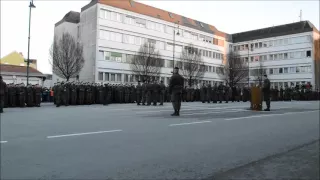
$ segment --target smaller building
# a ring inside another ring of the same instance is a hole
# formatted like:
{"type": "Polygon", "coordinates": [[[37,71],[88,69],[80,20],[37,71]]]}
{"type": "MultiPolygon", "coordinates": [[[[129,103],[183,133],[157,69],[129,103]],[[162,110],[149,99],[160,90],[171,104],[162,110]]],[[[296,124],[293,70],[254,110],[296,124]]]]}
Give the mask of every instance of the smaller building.
{"type": "MultiPolygon", "coordinates": [[[[23,54],[21,52],[19,53],[15,51],[7,55],[0,59],[0,64],[12,65],[17,66],[27,66],[27,62],[26,59],[28,58],[24,58],[23,54]]],[[[37,60],[33,59],[29,59],[30,63],[29,66],[35,69],[37,69],[37,60]]]]}
{"type": "MultiPolygon", "coordinates": [[[[9,83],[13,83],[17,84],[22,83],[27,84],[27,68],[23,66],[19,66],[2,64],[0,66],[0,74],[3,78],[4,82],[9,83]]],[[[29,84],[38,84],[42,86],[46,78],[46,76],[37,70],[31,67],[29,67],[29,84]]]]}

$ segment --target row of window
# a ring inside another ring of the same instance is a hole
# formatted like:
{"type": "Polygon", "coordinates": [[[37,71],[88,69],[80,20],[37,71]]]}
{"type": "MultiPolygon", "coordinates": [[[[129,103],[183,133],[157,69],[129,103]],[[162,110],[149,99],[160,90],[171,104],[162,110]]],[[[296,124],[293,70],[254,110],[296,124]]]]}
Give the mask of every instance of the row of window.
{"type": "Polygon", "coordinates": [[[260,42],[251,43],[239,45],[233,45],[234,51],[239,51],[248,50],[249,45],[253,51],[253,49],[266,48],[271,47],[288,45],[293,44],[304,43],[308,42],[312,42],[312,37],[309,35],[305,36],[295,37],[289,38],[285,38],[281,39],[264,41],[260,42]]]}
{"type": "MultiPolygon", "coordinates": [[[[170,34],[174,34],[174,27],[154,22],[143,19],[136,17],[127,15],[102,9],[100,9],[100,18],[106,19],[132,25],[149,29],[170,34]]],[[[210,37],[185,30],[183,31],[180,30],[178,35],[187,38],[195,40],[197,40],[220,46],[224,46],[224,40],[222,40],[210,37]]],[[[202,22],[201,24],[200,22],[201,26],[203,26],[202,22]]]]}
{"type": "MultiPolygon", "coordinates": [[[[302,58],[311,57],[311,51],[309,50],[307,51],[296,51],[294,52],[278,53],[266,55],[254,56],[250,56],[250,61],[253,62],[261,61],[276,60],[296,59],[302,58]]],[[[241,57],[242,62],[244,62],[248,63],[248,57],[241,57]]]]}
{"type": "MultiPolygon", "coordinates": [[[[116,73],[102,72],[98,72],[98,80],[102,82],[106,82],[123,83],[136,83],[138,79],[139,80],[142,81],[142,77],[137,76],[139,75],[126,74],[116,73]]],[[[151,80],[163,81],[165,84],[169,84],[170,80],[170,77],[153,77],[155,78],[151,78],[151,80]]],[[[218,81],[200,80],[199,80],[198,84],[201,85],[204,83],[214,85],[215,83],[219,84],[219,82],[218,81]]],[[[187,86],[187,81],[186,84],[187,86]]]]}
{"type": "Polygon", "coordinates": [[[266,74],[274,75],[283,74],[301,73],[310,73],[312,72],[310,64],[309,66],[305,66],[291,67],[271,68],[266,68],[261,71],[262,70],[256,69],[250,69],[250,75],[252,76],[256,76],[266,74]]]}
{"type": "MultiPolygon", "coordinates": [[[[124,34],[113,32],[102,30],[100,30],[100,39],[104,39],[106,40],[135,45],[139,45],[139,46],[147,42],[148,43],[153,44],[157,49],[164,50],[173,51],[173,48],[174,44],[172,43],[166,43],[161,41],[157,41],[152,39],[145,38],[131,35],[124,34]]],[[[223,60],[223,54],[216,52],[205,50],[203,50],[199,49],[199,52],[204,56],[210,58],[223,60]]],[[[175,52],[182,52],[183,48],[183,47],[184,46],[180,45],[175,44],[175,52]]],[[[198,52],[198,48],[194,49],[198,52]]],[[[185,48],[189,46],[185,46],[184,45],[185,48]]]]}
{"type": "MultiPolygon", "coordinates": [[[[124,54],[116,52],[112,52],[99,50],[99,52],[98,56],[99,60],[103,60],[120,62],[125,63],[132,63],[132,61],[134,57],[134,55],[130,54],[124,54]]],[[[205,66],[202,68],[204,68],[206,72],[219,73],[220,73],[220,68],[213,66],[205,66]]],[[[171,60],[163,60],[162,64],[164,65],[161,67],[173,68],[173,61],[171,60]]],[[[176,66],[184,68],[182,67],[184,67],[180,61],[177,61],[175,62],[176,66]]]]}
{"type": "Polygon", "coordinates": [[[310,83],[311,85],[311,82],[301,81],[292,81],[288,82],[272,82],[270,83],[271,87],[272,88],[276,88],[280,89],[282,86],[283,90],[286,86],[290,87],[293,87],[297,85],[307,84],[310,83]]]}

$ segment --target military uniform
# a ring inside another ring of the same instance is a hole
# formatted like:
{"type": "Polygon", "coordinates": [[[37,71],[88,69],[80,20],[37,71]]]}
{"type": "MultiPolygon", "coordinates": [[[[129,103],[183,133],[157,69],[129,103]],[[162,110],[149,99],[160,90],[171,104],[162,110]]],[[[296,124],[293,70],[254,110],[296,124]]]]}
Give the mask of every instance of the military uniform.
{"type": "Polygon", "coordinates": [[[169,91],[171,94],[171,99],[174,110],[174,113],[171,115],[174,116],[178,116],[180,115],[181,101],[181,96],[184,83],[184,78],[178,73],[178,69],[176,66],[175,71],[171,78],[169,87],[169,91]]]}
{"type": "Polygon", "coordinates": [[[266,103],[267,109],[266,107],[265,111],[270,111],[270,81],[265,74],[266,79],[264,80],[263,89],[264,100],[266,103]]]}

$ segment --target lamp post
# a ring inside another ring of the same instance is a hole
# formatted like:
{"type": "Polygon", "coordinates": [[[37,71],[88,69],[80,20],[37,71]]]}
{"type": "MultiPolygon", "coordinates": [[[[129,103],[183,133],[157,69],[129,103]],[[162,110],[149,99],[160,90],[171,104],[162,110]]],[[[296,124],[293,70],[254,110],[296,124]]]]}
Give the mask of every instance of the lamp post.
{"type": "Polygon", "coordinates": [[[176,33],[176,27],[175,25],[174,28],[173,43],[173,72],[174,70],[175,62],[174,64],[175,58],[175,37],[177,33],[177,35],[180,35],[179,30],[179,21],[177,22],[178,26],[178,32],[176,33]]]}
{"type": "Polygon", "coordinates": [[[251,48],[251,44],[249,42],[248,44],[248,49],[247,47],[248,53],[248,88],[250,88],[250,50],[253,51],[253,48],[251,48]]]}
{"type": "Polygon", "coordinates": [[[29,25],[28,40],[28,48],[27,63],[27,86],[29,83],[29,73],[30,57],[30,37],[31,21],[31,9],[37,7],[33,4],[33,0],[30,0],[29,9],[29,25]]]}

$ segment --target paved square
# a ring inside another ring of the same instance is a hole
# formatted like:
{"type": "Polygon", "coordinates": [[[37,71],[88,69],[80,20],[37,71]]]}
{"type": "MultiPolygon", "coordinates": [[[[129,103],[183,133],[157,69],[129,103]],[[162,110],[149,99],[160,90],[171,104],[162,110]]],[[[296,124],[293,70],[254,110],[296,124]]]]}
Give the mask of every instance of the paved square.
{"type": "Polygon", "coordinates": [[[51,104],[44,104],[39,108],[22,108],[5,109],[5,113],[1,115],[1,178],[8,179],[114,179],[199,179],[208,177],[217,172],[228,170],[275,153],[278,153],[302,144],[319,139],[319,101],[301,102],[272,102],[270,112],[248,111],[249,103],[231,103],[213,104],[194,102],[182,104],[181,117],[171,117],[172,107],[169,102],[161,106],[138,106],[134,104],[112,104],[108,106],[97,105],[85,106],[71,106],[57,108],[51,104]]]}

